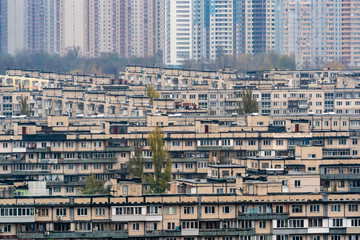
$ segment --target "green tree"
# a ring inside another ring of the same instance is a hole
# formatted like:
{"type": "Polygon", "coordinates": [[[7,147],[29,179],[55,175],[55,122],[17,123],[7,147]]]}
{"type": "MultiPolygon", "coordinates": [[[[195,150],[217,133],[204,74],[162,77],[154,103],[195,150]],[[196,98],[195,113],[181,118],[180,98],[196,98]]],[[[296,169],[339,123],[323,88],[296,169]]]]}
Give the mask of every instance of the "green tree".
{"type": "Polygon", "coordinates": [[[244,89],[242,93],[242,102],[240,105],[239,110],[239,114],[244,115],[244,114],[253,113],[258,113],[259,109],[258,108],[258,104],[256,100],[253,96],[252,90],[250,89],[244,89]]]}
{"type": "Polygon", "coordinates": [[[141,145],[141,141],[140,140],[136,140],[134,144],[134,154],[130,159],[129,164],[130,172],[130,176],[133,178],[140,178],[143,176],[143,172],[145,161],[144,157],[143,156],[143,149],[141,145]]]}
{"type": "Polygon", "coordinates": [[[163,144],[163,133],[157,125],[150,134],[148,138],[150,149],[152,153],[152,160],[154,167],[154,173],[149,175],[145,178],[147,183],[150,187],[149,192],[152,193],[164,193],[167,188],[168,182],[172,181],[172,176],[171,171],[172,165],[172,161],[168,151],[163,144]],[[165,162],[165,168],[163,171],[162,169],[165,162]]]}
{"type": "Polygon", "coordinates": [[[151,104],[153,104],[154,99],[159,98],[159,94],[155,89],[153,86],[149,85],[147,87],[147,95],[150,99],[151,104]]]}
{"type": "Polygon", "coordinates": [[[105,189],[104,188],[104,182],[99,180],[93,174],[86,178],[86,184],[84,188],[80,188],[80,190],[81,194],[86,195],[105,194],[107,193],[105,189]]]}
{"type": "Polygon", "coordinates": [[[28,118],[30,115],[30,113],[26,98],[22,96],[21,97],[21,101],[20,105],[21,103],[20,110],[20,115],[26,115],[28,118]]]}

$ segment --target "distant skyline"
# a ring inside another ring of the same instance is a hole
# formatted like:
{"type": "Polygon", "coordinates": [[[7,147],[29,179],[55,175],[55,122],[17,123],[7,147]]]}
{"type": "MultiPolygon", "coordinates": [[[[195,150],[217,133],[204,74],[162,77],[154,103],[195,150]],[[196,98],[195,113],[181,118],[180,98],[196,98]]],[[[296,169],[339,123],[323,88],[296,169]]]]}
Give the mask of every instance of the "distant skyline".
{"type": "Polygon", "coordinates": [[[42,51],[53,54],[65,55],[70,49],[75,50],[82,56],[96,59],[103,53],[115,53],[122,57],[150,57],[161,54],[164,64],[171,66],[180,66],[184,61],[193,60],[207,63],[223,56],[235,57],[242,53],[253,54],[264,53],[272,51],[294,57],[298,68],[318,68],[327,63],[336,61],[350,67],[360,66],[360,3],[355,0],[336,1],[314,0],[305,2],[298,0],[252,0],[248,1],[228,0],[119,0],[0,0],[0,52],[13,55],[24,50],[31,52],[42,51]]]}

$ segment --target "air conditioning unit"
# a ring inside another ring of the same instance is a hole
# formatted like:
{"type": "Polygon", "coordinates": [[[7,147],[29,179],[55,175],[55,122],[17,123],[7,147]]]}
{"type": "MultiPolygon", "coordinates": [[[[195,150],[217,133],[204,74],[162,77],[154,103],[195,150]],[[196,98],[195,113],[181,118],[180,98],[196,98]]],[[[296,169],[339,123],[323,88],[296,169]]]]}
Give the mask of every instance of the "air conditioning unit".
{"type": "Polygon", "coordinates": [[[48,232],[47,230],[44,234],[45,236],[49,236],[50,234],[49,230],[48,232]]]}

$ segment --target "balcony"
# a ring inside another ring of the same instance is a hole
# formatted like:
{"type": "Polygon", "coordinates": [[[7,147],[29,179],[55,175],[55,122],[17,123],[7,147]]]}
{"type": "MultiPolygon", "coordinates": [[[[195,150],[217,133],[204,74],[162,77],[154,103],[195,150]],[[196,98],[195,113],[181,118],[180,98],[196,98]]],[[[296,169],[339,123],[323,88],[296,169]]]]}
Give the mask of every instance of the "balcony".
{"type": "Polygon", "coordinates": [[[199,146],[198,145],[197,150],[206,151],[211,151],[226,150],[232,150],[235,148],[232,146],[199,146]]]}
{"type": "Polygon", "coordinates": [[[163,221],[161,212],[160,214],[147,214],[129,215],[112,215],[111,219],[113,220],[111,221],[126,222],[131,222],[146,221],[150,221],[152,222],[163,221]]]}
{"type": "Polygon", "coordinates": [[[31,223],[35,222],[35,215],[30,215],[32,216],[1,216],[0,219],[0,223],[31,223]]]}
{"type": "Polygon", "coordinates": [[[21,233],[17,235],[18,238],[27,239],[79,239],[84,238],[89,239],[93,239],[114,238],[118,239],[120,238],[124,239],[128,239],[129,237],[127,232],[123,231],[124,232],[114,231],[90,231],[88,232],[54,232],[32,233],[21,233]]]}
{"type": "Polygon", "coordinates": [[[250,213],[246,214],[239,214],[238,219],[241,220],[285,220],[289,218],[289,214],[287,213],[250,213]]]}
{"type": "Polygon", "coordinates": [[[322,179],[331,180],[358,180],[360,179],[360,175],[358,174],[320,174],[320,178],[322,179]]]}
{"type": "Polygon", "coordinates": [[[255,235],[255,231],[250,229],[200,229],[199,234],[199,236],[235,236],[233,235],[240,236],[253,236],[255,235]]]}
{"type": "Polygon", "coordinates": [[[39,170],[13,170],[12,174],[15,175],[35,175],[46,174],[50,174],[50,170],[49,169],[45,170],[37,169],[39,170]]]}
{"type": "Polygon", "coordinates": [[[48,148],[28,148],[27,147],[26,152],[31,153],[46,153],[50,152],[51,148],[50,150],[50,147],[46,147],[48,148]]]}
{"type": "Polygon", "coordinates": [[[117,159],[115,158],[77,158],[73,159],[65,159],[64,158],[63,163],[116,163],[117,161],[117,159]]]}
{"type": "Polygon", "coordinates": [[[134,147],[124,146],[108,146],[110,147],[106,147],[105,150],[105,151],[112,152],[127,151],[125,152],[134,151],[134,147]]]}

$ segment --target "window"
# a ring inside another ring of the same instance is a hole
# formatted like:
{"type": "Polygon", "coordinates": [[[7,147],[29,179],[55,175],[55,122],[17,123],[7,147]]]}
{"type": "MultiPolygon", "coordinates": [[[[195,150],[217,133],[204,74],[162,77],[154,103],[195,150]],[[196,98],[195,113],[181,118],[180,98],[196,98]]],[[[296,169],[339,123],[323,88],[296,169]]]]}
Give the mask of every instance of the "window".
{"type": "Polygon", "coordinates": [[[332,205],[331,206],[331,212],[340,212],[341,210],[341,205],[339,204],[334,204],[332,205]]]}
{"type": "Polygon", "coordinates": [[[292,205],[292,212],[295,213],[302,213],[303,209],[303,206],[301,205],[292,205]]]}
{"type": "Polygon", "coordinates": [[[322,227],[322,219],[309,219],[309,227],[322,227]]]}
{"type": "Polygon", "coordinates": [[[340,188],[344,188],[345,186],[345,181],[339,181],[338,184],[339,189],[340,188]]]}
{"type": "Polygon", "coordinates": [[[311,213],[315,213],[316,211],[316,213],[320,212],[320,205],[316,204],[312,205],[310,205],[310,211],[311,213]]]}
{"type": "Polygon", "coordinates": [[[54,193],[58,193],[61,192],[61,187],[54,187],[53,190],[54,193]]]}
{"type": "Polygon", "coordinates": [[[168,230],[174,230],[175,228],[175,223],[173,222],[168,222],[168,230]]]}
{"type": "Polygon", "coordinates": [[[253,146],[256,145],[256,141],[254,140],[248,140],[248,144],[249,146],[253,146]]]}
{"type": "Polygon", "coordinates": [[[259,228],[266,228],[266,221],[260,221],[259,224],[259,228]]]}
{"type": "Polygon", "coordinates": [[[39,217],[45,217],[49,215],[49,209],[47,208],[40,208],[38,213],[39,217]]]}
{"type": "Polygon", "coordinates": [[[166,207],[165,211],[166,209],[166,214],[169,215],[175,215],[177,211],[175,210],[178,208],[174,207],[166,207]]]}
{"type": "Polygon", "coordinates": [[[106,214],[106,209],[104,208],[95,208],[95,215],[98,216],[105,216],[106,214]]]}
{"type": "Polygon", "coordinates": [[[342,145],[346,145],[346,141],[347,143],[346,139],[339,139],[339,144],[342,145]]]}
{"type": "Polygon", "coordinates": [[[284,207],[282,206],[276,206],[276,210],[275,208],[276,213],[283,213],[284,211],[284,207]]]}
{"type": "Polygon", "coordinates": [[[5,224],[3,230],[5,232],[11,232],[11,225],[9,224],[5,224]]]}
{"type": "Polygon", "coordinates": [[[215,212],[215,207],[213,206],[205,206],[205,214],[214,214],[215,212]]]}
{"type": "Polygon", "coordinates": [[[301,187],[301,180],[295,180],[294,183],[295,187],[301,187]]]}
{"type": "Polygon", "coordinates": [[[77,215],[80,216],[87,216],[88,214],[88,209],[86,208],[78,208],[77,211],[77,215]]]}
{"type": "Polygon", "coordinates": [[[138,223],[133,223],[133,231],[139,231],[140,229],[140,224],[138,223]]]}
{"type": "Polygon", "coordinates": [[[223,206],[222,208],[222,212],[225,214],[232,213],[232,206],[223,206]]]}
{"type": "Polygon", "coordinates": [[[283,144],[283,140],[276,140],[276,145],[278,146],[282,146],[283,144]]]}
{"type": "Polygon", "coordinates": [[[333,222],[333,227],[342,227],[343,225],[343,219],[333,219],[332,224],[333,222]]]}
{"type": "Polygon", "coordinates": [[[67,209],[65,208],[59,208],[57,209],[56,210],[56,216],[66,216],[67,214],[67,209]]]}
{"type": "Polygon", "coordinates": [[[358,212],[358,204],[352,204],[348,205],[348,211],[351,212],[358,212]]]}
{"type": "Polygon", "coordinates": [[[184,214],[194,214],[194,207],[184,207],[184,214]]]}

